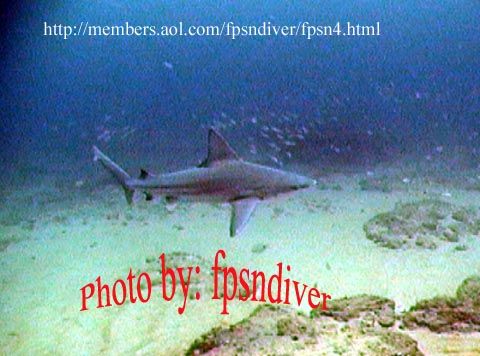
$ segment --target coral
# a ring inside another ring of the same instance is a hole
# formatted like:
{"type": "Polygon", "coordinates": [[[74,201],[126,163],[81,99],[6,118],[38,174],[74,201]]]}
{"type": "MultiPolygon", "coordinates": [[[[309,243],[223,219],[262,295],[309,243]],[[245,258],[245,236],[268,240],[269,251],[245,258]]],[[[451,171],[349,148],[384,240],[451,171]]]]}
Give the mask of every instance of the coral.
{"type": "Polygon", "coordinates": [[[330,317],[323,313],[312,312],[310,317],[289,307],[264,304],[256,308],[250,316],[240,322],[227,327],[215,327],[209,332],[196,339],[187,351],[185,355],[293,355],[297,353],[321,355],[394,355],[422,355],[417,346],[417,342],[406,334],[392,330],[386,326],[392,326],[394,318],[393,302],[387,299],[369,296],[351,297],[332,302],[335,308],[330,317]],[[380,326],[383,314],[387,314],[385,326],[380,326]],[[378,323],[371,324],[369,318],[374,314],[378,323]],[[362,326],[365,322],[371,326],[367,328],[362,326]],[[372,308],[371,313],[367,311],[372,308]]]}
{"type": "Polygon", "coordinates": [[[364,224],[364,229],[367,238],[381,246],[393,249],[419,248],[428,249],[435,249],[442,243],[448,242],[461,243],[465,249],[464,236],[470,234],[478,235],[480,228],[480,214],[478,210],[472,208],[458,207],[453,204],[437,200],[422,200],[422,201],[404,204],[397,204],[394,210],[376,215],[364,224]]]}
{"type": "Polygon", "coordinates": [[[343,321],[347,321],[357,319],[365,320],[369,319],[372,323],[377,324],[383,327],[391,327],[395,322],[395,302],[389,299],[376,296],[367,295],[363,294],[358,296],[338,299],[329,302],[329,306],[328,310],[315,309],[311,311],[312,316],[328,316],[332,317],[336,320],[343,321]]]}
{"type": "Polygon", "coordinates": [[[186,353],[186,355],[197,355],[206,354],[211,351],[223,355],[253,355],[268,354],[274,352],[284,354],[290,354],[299,348],[303,348],[302,345],[314,342],[313,333],[314,335],[313,325],[307,316],[301,313],[297,313],[293,308],[279,307],[265,304],[256,308],[249,317],[227,328],[217,327],[213,329],[208,333],[202,336],[194,342],[186,353]]]}
{"type": "Polygon", "coordinates": [[[430,330],[437,333],[448,332],[480,332],[480,276],[472,276],[463,281],[457,290],[457,298],[438,297],[428,300],[424,300],[419,302],[408,311],[403,317],[403,325],[408,328],[412,329],[422,327],[426,327],[430,330]]]}

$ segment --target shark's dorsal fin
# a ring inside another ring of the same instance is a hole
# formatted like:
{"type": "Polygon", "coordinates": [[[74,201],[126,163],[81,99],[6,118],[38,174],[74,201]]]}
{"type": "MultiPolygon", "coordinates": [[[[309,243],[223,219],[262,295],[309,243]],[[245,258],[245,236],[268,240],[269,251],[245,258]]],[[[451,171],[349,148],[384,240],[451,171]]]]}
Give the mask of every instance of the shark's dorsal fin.
{"type": "Polygon", "coordinates": [[[198,167],[208,167],[224,160],[240,160],[239,156],[227,142],[223,136],[218,132],[214,129],[212,127],[209,131],[208,140],[208,155],[206,159],[198,167]]]}
{"type": "Polygon", "coordinates": [[[249,198],[237,200],[231,202],[232,207],[232,211],[230,227],[230,236],[232,237],[241,231],[246,224],[249,218],[253,212],[260,199],[253,197],[249,198]]]}

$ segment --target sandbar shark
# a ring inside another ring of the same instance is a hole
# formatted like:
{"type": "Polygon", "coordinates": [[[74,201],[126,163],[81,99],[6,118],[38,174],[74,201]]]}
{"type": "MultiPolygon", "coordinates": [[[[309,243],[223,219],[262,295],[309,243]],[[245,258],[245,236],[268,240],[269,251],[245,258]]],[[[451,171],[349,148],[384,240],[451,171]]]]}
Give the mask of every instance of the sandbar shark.
{"type": "Polygon", "coordinates": [[[149,201],[154,195],[165,196],[170,202],[180,198],[194,200],[231,203],[232,211],[230,226],[230,237],[234,236],[242,230],[255,208],[258,202],[282,193],[286,193],[310,187],[316,184],[316,180],[289,172],[258,164],[247,162],[241,159],[219,132],[212,128],[208,132],[208,154],[206,159],[197,167],[160,175],[153,175],[142,169],[139,178],[133,178],[95,146],[93,146],[94,161],[99,161],[116,179],[124,189],[127,202],[132,204],[134,192],[139,191],[143,192],[149,201]]]}

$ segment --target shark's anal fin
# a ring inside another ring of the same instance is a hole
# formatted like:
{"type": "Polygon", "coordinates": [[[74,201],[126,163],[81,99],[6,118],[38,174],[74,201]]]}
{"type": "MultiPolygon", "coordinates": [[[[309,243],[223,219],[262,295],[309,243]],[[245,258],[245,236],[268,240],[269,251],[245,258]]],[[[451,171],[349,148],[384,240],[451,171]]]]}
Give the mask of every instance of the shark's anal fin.
{"type": "Polygon", "coordinates": [[[167,211],[172,212],[176,207],[178,203],[178,197],[172,196],[167,196],[165,197],[166,203],[166,207],[167,211]]]}
{"type": "Polygon", "coordinates": [[[253,197],[249,198],[237,200],[231,202],[232,207],[232,211],[230,227],[230,236],[232,237],[239,233],[243,228],[246,224],[249,218],[253,212],[260,199],[253,197]]]}
{"type": "Polygon", "coordinates": [[[197,167],[209,167],[215,164],[224,160],[240,160],[240,157],[238,155],[221,134],[214,129],[212,127],[209,131],[208,140],[208,157],[197,167]]]}

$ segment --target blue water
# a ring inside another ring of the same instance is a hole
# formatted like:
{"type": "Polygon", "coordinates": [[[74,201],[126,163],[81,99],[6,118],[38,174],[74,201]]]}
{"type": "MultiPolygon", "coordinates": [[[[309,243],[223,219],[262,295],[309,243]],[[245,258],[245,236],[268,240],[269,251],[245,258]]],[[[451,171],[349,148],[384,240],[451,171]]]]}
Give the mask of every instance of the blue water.
{"type": "Polygon", "coordinates": [[[45,174],[66,173],[82,176],[96,171],[91,166],[91,145],[97,144],[127,163],[140,158],[167,170],[197,162],[205,155],[206,127],[218,126],[248,159],[266,162],[274,155],[281,164],[293,159],[307,162],[351,150],[340,159],[342,164],[374,162],[407,152],[427,154],[441,145],[443,153],[456,146],[466,147],[473,165],[478,156],[480,124],[480,46],[478,34],[479,1],[427,1],[419,2],[337,1],[267,2],[239,1],[145,1],[135,5],[128,1],[86,2],[52,2],[48,5],[19,3],[4,10],[1,70],[1,98],[2,118],[0,122],[1,160],[5,175],[23,166],[42,166],[45,174]],[[94,25],[155,25],[219,25],[231,21],[238,25],[261,25],[264,20],[277,25],[295,25],[305,21],[317,25],[353,24],[370,25],[380,24],[380,36],[320,36],[309,40],[305,37],[224,37],[144,36],[74,37],[44,36],[44,23],[78,26],[81,21],[94,25]],[[284,145],[289,128],[302,136],[288,154],[284,145]],[[280,136],[271,130],[265,138],[260,134],[263,126],[279,128],[280,136]],[[372,160],[358,160],[357,154],[372,155],[372,160]]]}
{"type": "Polygon", "coordinates": [[[392,293],[403,288],[399,302],[434,293],[451,295],[465,273],[475,273],[476,243],[469,239],[436,254],[379,253],[371,242],[372,254],[367,253],[360,226],[389,205],[422,198],[463,202],[480,190],[480,0],[373,1],[293,0],[272,1],[208,0],[170,1],[147,0],[71,1],[14,1],[0,11],[0,209],[1,305],[7,321],[1,329],[0,349],[9,354],[64,354],[85,347],[92,353],[115,351],[161,352],[157,344],[181,329],[179,345],[190,337],[191,324],[213,322],[202,313],[171,320],[171,312],[135,309],[135,313],[79,314],[79,288],[100,275],[110,281],[122,276],[130,262],[133,269],[140,268],[145,258],[171,249],[211,260],[209,249],[225,248],[232,257],[237,253],[252,270],[264,270],[258,263],[271,267],[280,261],[290,265],[305,283],[338,284],[339,298],[357,291],[358,283],[368,282],[358,293],[378,289],[392,293]],[[134,177],[141,167],[157,174],[196,165],[205,159],[208,128],[214,126],[246,160],[296,172],[317,180],[319,191],[303,195],[298,204],[266,206],[249,222],[252,233],[242,238],[228,239],[228,221],[208,221],[228,216],[229,212],[195,211],[189,216],[181,207],[171,214],[139,204],[128,211],[120,187],[110,188],[114,180],[93,158],[92,145],[96,145],[134,177]],[[297,26],[305,24],[346,28],[348,24],[379,27],[380,33],[373,36],[272,36],[116,36],[53,36],[53,26],[84,26],[87,22],[91,26],[156,26],[207,26],[229,24],[240,26],[297,26]],[[211,240],[205,230],[214,224],[220,233],[211,240]],[[364,273],[376,277],[372,284],[362,277],[364,273]],[[418,268],[412,280],[410,261],[418,268]],[[61,296],[75,294],[75,303],[61,296]],[[373,191],[374,200],[364,198],[373,191]]]}

